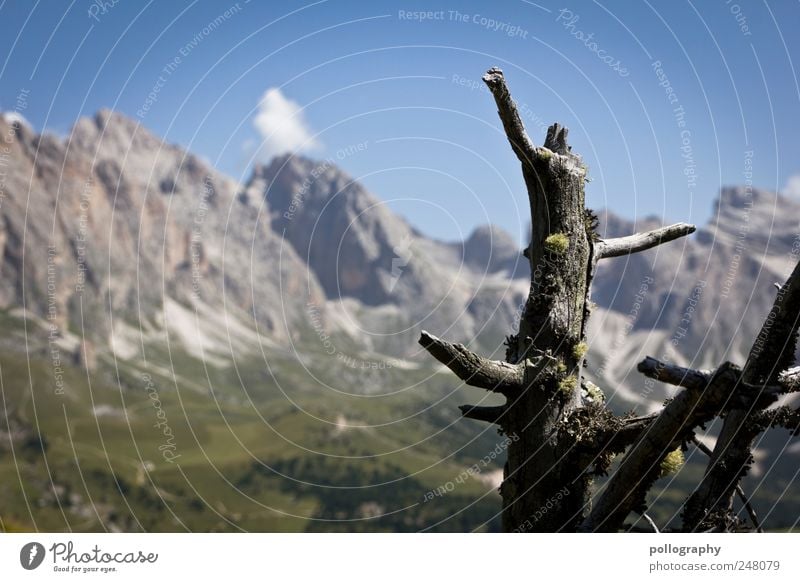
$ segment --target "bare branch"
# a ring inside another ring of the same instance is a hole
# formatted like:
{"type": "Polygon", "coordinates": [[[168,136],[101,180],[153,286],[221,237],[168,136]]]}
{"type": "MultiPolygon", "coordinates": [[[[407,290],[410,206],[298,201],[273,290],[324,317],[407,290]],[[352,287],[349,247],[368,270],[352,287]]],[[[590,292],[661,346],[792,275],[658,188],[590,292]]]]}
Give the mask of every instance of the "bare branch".
{"type": "Polygon", "coordinates": [[[781,406],[774,409],[761,411],[752,417],[752,423],[757,425],[759,429],[764,430],[770,427],[776,426],[782,427],[792,432],[795,436],[800,435],[800,409],[794,409],[788,406],[781,406]]]}
{"type": "Polygon", "coordinates": [[[637,365],[637,370],[646,376],[668,384],[684,387],[689,389],[700,390],[704,389],[712,376],[712,372],[687,368],[668,363],[662,362],[649,356],[637,365]]]}
{"type": "Polygon", "coordinates": [[[463,405],[458,407],[464,418],[499,424],[502,417],[507,411],[506,406],[481,406],[463,405]]]}
{"type": "Polygon", "coordinates": [[[482,78],[493,95],[498,108],[498,113],[503,125],[506,134],[514,152],[523,165],[529,165],[537,157],[536,148],[528,136],[520,117],[516,106],[507,87],[502,70],[498,68],[490,68],[482,78]]]}
{"type": "MultiPolygon", "coordinates": [[[[780,394],[795,391],[800,388],[800,367],[786,372],[780,376],[779,384],[764,386],[756,386],[740,381],[740,386],[744,389],[732,395],[727,408],[765,408],[777,400],[780,394]]],[[[637,370],[646,376],[668,384],[684,387],[688,389],[701,390],[705,388],[713,374],[712,371],[687,368],[664,362],[648,356],[637,365],[637,370]]]]}
{"type": "Polygon", "coordinates": [[[621,453],[629,446],[638,439],[642,432],[646,430],[658,416],[658,412],[648,415],[621,419],[623,425],[609,433],[600,433],[597,438],[593,448],[594,452],[601,452],[608,451],[614,453],[621,453]]]}
{"type": "Polygon", "coordinates": [[[419,344],[424,348],[435,358],[455,373],[458,377],[469,385],[501,393],[507,393],[519,390],[522,386],[524,374],[524,366],[511,364],[502,361],[490,360],[476,354],[461,344],[451,344],[422,330],[419,344]]]}
{"type": "Polygon", "coordinates": [[[679,443],[688,438],[694,428],[712,418],[717,414],[734,387],[740,371],[733,364],[725,363],[714,373],[705,390],[684,390],[668,403],[647,430],[643,431],[623,458],[619,467],[608,483],[594,508],[581,526],[582,531],[617,531],[640,498],[658,477],[661,460],[679,443]]]}
{"type": "Polygon", "coordinates": [[[683,223],[679,223],[664,227],[643,233],[639,233],[629,236],[599,241],[595,247],[595,256],[600,259],[622,256],[646,250],[662,244],[693,233],[697,229],[694,225],[683,223]]]}
{"type": "Polygon", "coordinates": [[[755,528],[758,533],[763,533],[763,528],[761,527],[759,519],[755,510],[740,484],[737,484],[736,488],[736,492],[743,504],[755,528]]]}
{"type": "Polygon", "coordinates": [[[753,384],[764,383],[777,383],[781,373],[793,365],[797,341],[798,324],[800,324],[800,263],[799,261],[786,283],[779,289],[772,309],[766,319],[752,347],[745,367],[746,381],[753,384]]]}
{"type": "Polygon", "coordinates": [[[749,468],[753,441],[762,429],[758,423],[748,422],[755,412],[769,405],[772,399],[763,397],[765,390],[781,381],[782,373],[793,364],[797,341],[798,325],[800,321],[800,262],[799,261],[785,284],[779,289],[775,302],[752,347],[742,374],[745,390],[741,392],[754,403],[750,406],[732,410],[726,415],[704,478],[686,503],[684,514],[683,529],[689,531],[705,528],[708,516],[713,516],[719,508],[726,510],[730,505],[736,487],[749,468]]]}
{"type": "Polygon", "coordinates": [[[653,529],[654,533],[660,533],[660,532],[657,526],[650,516],[646,513],[642,513],[642,516],[645,520],[650,526],[653,529]]]}

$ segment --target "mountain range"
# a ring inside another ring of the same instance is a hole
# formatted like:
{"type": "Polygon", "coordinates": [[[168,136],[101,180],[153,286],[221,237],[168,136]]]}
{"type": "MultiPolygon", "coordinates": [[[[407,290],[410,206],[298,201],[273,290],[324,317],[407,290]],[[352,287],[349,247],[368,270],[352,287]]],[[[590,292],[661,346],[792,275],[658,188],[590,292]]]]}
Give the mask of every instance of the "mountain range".
{"type": "MultiPolygon", "coordinates": [[[[459,418],[453,404],[492,399],[457,383],[416,348],[421,328],[500,358],[529,290],[529,267],[512,237],[492,224],[477,228],[464,241],[446,242],[424,235],[330,161],[285,155],[254,167],[247,182],[239,183],[178,146],[167,144],[134,120],[106,110],[77,122],[67,136],[40,135],[19,121],[0,118],[0,135],[5,136],[0,179],[0,337],[4,419],[0,423],[0,517],[14,529],[304,529],[472,530],[497,528],[499,462],[435,504],[424,494],[457,480],[462,470],[500,442],[494,431],[459,418]]],[[[726,360],[742,363],[781,283],[800,255],[800,202],[751,187],[722,188],[711,219],[691,237],[639,254],[602,262],[595,278],[586,375],[605,390],[608,403],[617,411],[656,409],[673,391],[639,376],[634,366],[647,355],[699,368],[710,368],[726,360]]],[[[800,507],[795,478],[798,449],[785,435],[772,435],[759,444],[752,486],[760,509],[776,527],[790,527],[781,509],[800,507]]],[[[660,225],[657,217],[631,221],[601,210],[598,236],[614,238],[660,225]]],[[[664,492],[659,516],[665,523],[675,517],[675,501],[664,492]]],[[[702,466],[689,462],[686,481],[702,466]]]]}

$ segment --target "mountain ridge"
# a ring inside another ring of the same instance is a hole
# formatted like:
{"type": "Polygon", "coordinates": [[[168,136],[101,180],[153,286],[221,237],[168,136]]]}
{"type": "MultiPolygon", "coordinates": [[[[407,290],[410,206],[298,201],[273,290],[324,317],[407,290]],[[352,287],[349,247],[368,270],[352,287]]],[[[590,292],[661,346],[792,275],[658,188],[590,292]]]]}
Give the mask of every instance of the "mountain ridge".
{"type": "MultiPolygon", "coordinates": [[[[135,336],[138,315],[143,311],[174,331],[196,353],[203,353],[204,341],[186,330],[190,312],[230,315],[242,346],[256,337],[296,338],[315,326],[311,313],[326,332],[340,334],[367,351],[408,358],[415,353],[415,337],[422,326],[440,331],[457,341],[474,342],[489,353],[502,353],[502,339],[514,325],[526,293],[529,269],[510,235],[493,225],[478,226],[463,242],[442,242],[423,235],[331,162],[285,154],[255,167],[247,181],[239,184],[178,145],[167,144],[135,121],[110,110],[100,110],[95,116],[78,120],[66,138],[35,134],[29,127],[0,120],[14,134],[9,155],[16,162],[4,186],[0,307],[22,307],[45,318],[44,305],[50,300],[61,333],[83,326],[76,315],[79,305],[106,316],[88,326],[91,342],[120,347],[128,343],[113,336],[135,336]],[[55,283],[48,294],[47,260],[55,283]],[[57,248],[49,259],[42,250],[57,248]],[[161,285],[140,285],[142,279],[161,285]],[[54,224],[49,235],[43,224],[54,224]]],[[[679,320],[697,281],[722,293],[706,293],[674,356],[684,362],[702,347],[706,359],[739,358],[772,300],[767,293],[732,293],[733,281],[754,289],[765,278],[778,280],[790,261],[795,237],[792,216],[800,215],[800,203],[755,188],[725,187],[715,202],[714,218],[689,239],[644,253],[601,263],[592,293],[599,312],[589,322],[594,330],[630,311],[626,292],[653,278],[628,332],[659,352],[668,352],[670,322],[679,320]],[[752,314],[736,320],[725,316],[712,326],[720,310],[752,314]]],[[[654,216],[631,222],[603,209],[598,230],[601,237],[621,236],[660,225],[654,216]]],[[[594,332],[595,352],[588,361],[617,361],[628,385],[631,371],[608,350],[612,341],[594,332]]],[[[200,334],[219,335],[218,331],[199,322],[200,334]]],[[[223,358],[231,349],[218,345],[210,351],[223,358]]]]}
{"type": "MultiPolygon", "coordinates": [[[[496,403],[491,394],[465,387],[416,350],[420,327],[496,358],[503,358],[503,339],[514,330],[529,289],[529,268],[510,236],[491,225],[476,228],[463,242],[441,241],[423,235],[340,169],[326,162],[285,156],[256,169],[245,183],[236,182],[178,146],[166,144],[136,122],[108,111],[78,122],[66,138],[40,134],[0,119],[0,133],[12,132],[0,203],[0,338],[5,408],[0,436],[26,456],[26,487],[0,507],[5,523],[61,528],[128,530],[175,529],[174,510],[195,529],[266,529],[387,528],[397,530],[491,528],[500,504],[493,490],[499,465],[433,504],[423,497],[476,462],[497,444],[495,432],[458,417],[456,403],[496,403]],[[181,461],[180,472],[160,455],[164,435],[152,429],[156,413],[167,415],[181,461]],[[187,492],[185,469],[213,507],[187,492]],[[29,518],[18,512],[31,495],[41,504],[29,518]],[[392,514],[395,493],[414,510],[392,514]],[[292,519],[264,511],[267,500],[292,519]],[[230,483],[242,485],[245,500],[230,483]]],[[[607,402],[617,412],[653,410],[675,390],[642,378],[634,366],[647,355],[704,369],[728,360],[741,363],[775,296],[774,285],[797,259],[799,204],[762,190],[723,188],[712,219],[693,236],[647,252],[600,262],[594,284],[585,375],[605,390],[607,402]]],[[[754,479],[769,468],[771,481],[755,490],[759,514],[771,511],[795,477],[793,449],[774,430],[755,450],[754,479]]],[[[622,236],[661,224],[656,217],[633,221],[600,210],[598,232],[601,237],[622,236]]],[[[0,471],[13,486],[21,468],[6,456],[0,471]]],[[[654,519],[668,523],[677,507],[654,507],[654,519]]],[[[689,458],[686,471],[701,471],[703,466],[689,458]]],[[[794,497],[778,507],[797,507],[794,497]]],[[[712,443],[713,430],[701,437],[712,443]]]]}

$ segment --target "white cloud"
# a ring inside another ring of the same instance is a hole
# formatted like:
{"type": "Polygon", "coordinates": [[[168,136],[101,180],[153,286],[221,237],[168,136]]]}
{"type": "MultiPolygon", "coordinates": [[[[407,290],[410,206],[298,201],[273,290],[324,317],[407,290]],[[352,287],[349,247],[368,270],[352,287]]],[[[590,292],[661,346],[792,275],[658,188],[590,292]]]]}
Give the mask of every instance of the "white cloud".
{"type": "Polygon", "coordinates": [[[270,88],[263,95],[259,101],[258,110],[253,121],[254,126],[261,136],[258,156],[265,160],[283,153],[298,153],[316,150],[320,147],[319,142],[314,138],[299,104],[285,97],[279,88],[270,88]]]}
{"type": "Polygon", "coordinates": [[[795,174],[797,175],[790,176],[781,192],[785,196],[798,200],[800,200],[800,174],[795,174]]]}

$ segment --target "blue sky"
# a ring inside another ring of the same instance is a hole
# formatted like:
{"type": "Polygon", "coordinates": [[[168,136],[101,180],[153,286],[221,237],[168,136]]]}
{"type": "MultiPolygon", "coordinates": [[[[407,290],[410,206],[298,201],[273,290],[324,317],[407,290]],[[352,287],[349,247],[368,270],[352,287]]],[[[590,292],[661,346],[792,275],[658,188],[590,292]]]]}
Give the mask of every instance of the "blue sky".
{"type": "Polygon", "coordinates": [[[187,147],[237,179],[246,180],[252,163],[285,146],[316,158],[332,158],[425,233],[444,239],[464,238],[475,225],[493,221],[519,237],[529,219],[520,171],[501,131],[492,100],[479,81],[482,73],[493,64],[502,67],[534,141],[541,144],[546,125],[556,121],[569,126],[572,149],[585,157],[592,181],[587,187],[589,206],[608,207],[627,217],[658,215],[669,221],[707,221],[720,185],[744,183],[750,168],[754,186],[780,191],[800,170],[800,91],[796,71],[800,42],[794,32],[800,16],[799,2],[546,2],[511,0],[499,2],[342,2],[157,2],[109,1],[37,2],[20,0],[0,3],[0,109],[19,111],[36,129],[65,134],[76,119],[108,106],[130,116],[169,141],[187,147]]]}

